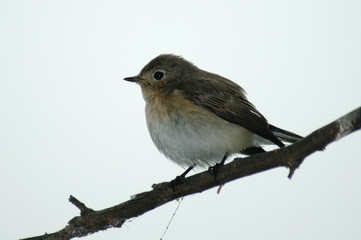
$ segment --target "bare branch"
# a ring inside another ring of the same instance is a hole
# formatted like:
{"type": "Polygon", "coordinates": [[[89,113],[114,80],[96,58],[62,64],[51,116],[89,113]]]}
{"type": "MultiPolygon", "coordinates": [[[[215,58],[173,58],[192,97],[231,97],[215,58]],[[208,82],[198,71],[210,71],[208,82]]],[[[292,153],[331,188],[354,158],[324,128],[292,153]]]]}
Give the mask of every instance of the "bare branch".
{"type": "Polygon", "coordinates": [[[181,184],[177,185],[175,194],[172,190],[170,182],[165,182],[153,185],[151,191],[140,193],[134,196],[130,200],[106,209],[95,211],[85,206],[82,202],[71,196],[69,201],[79,208],[81,212],[81,216],[77,216],[70,220],[67,226],[57,232],[27,239],[28,240],[64,240],[76,237],[81,237],[102,230],[113,227],[121,227],[124,222],[128,219],[136,217],[177,198],[204,191],[214,187],[234,180],[240,178],[278,167],[286,167],[290,169],[289,179],[291,178],[294,172],[302,163],[306,157],[316,151],[324,149],[328,144],[345,136],[352,132],[361,129],[361,106],[355,110],[322,128],[317,130],[295,144],[279,149],[245,158],[236,158],[232,162],[221,167],[217,175],[217,179],[207,171],[186,178],[181,184]]]}

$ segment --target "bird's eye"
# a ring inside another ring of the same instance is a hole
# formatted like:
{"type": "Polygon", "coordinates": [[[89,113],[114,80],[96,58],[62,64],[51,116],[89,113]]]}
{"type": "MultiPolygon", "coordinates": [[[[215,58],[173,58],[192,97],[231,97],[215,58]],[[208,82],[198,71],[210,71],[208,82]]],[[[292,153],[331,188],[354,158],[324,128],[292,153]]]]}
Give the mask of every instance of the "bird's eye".
{"type": "Polygon", "coordinates": [[[157,80],[161,80],[163,78],[164,74],[164,73],[160,71],[156,71],[153,76],[155,80],[156,79],[157,80]]]}

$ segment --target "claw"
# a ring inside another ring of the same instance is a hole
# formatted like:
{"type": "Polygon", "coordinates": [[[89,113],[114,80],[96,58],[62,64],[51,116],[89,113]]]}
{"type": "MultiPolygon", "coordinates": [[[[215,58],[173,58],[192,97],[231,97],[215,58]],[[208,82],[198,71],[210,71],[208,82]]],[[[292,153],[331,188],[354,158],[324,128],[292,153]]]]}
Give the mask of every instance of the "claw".
{"type": "Polygon", "coordinates": [[[219,168],[223,166],[228,156],[228,153],[226,153],[223,158],[221,162],[216,164],[213,166],[209,167],[208,171],[213,175],[216,182],[217,182],[217,179],[216,178],[218,174],[219,168]]]}
{"type": "Polygon", "coordinates": [[[193,166],[188,167],[188,169],[180,175],[175,178],[175,179],[170,182],[170,187],[171,185],[172,191],[174,196],[177,197],[176,192],[176,185],[177,185],[181,184],[184,180],[186,175],[195,167],[195,165],[191,165],[193,166]]]}

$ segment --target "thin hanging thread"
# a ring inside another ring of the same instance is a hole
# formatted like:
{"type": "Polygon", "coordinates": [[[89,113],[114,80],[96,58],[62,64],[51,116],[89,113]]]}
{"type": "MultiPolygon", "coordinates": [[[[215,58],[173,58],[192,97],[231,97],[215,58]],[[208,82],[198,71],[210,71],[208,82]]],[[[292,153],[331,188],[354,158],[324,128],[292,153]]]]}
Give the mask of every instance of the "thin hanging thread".
{"type": "Polygon", "coordinates": [[[182,202],[184,198],[181,198],[179,201],[178,205],[175,210],[165,230],[161,238],[159,239],[162,240],[163,240],[163,238],[165,235],[175,215],[178,210],[179,206],[180,208],[181,202],[182,202]]]}

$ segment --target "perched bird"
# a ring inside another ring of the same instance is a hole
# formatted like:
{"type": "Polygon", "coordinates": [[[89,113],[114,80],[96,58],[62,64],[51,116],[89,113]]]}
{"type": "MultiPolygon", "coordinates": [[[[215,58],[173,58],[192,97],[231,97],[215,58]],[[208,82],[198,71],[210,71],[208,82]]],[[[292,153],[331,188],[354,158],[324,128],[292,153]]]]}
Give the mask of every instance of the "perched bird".
{"type": "Polygon", "coordinates": [[[170,160],[183,167],[208,167],[218,163],[224,162],[229,154],[240,153],[251,155],[264,152],[262,145],[273,144],[283,148],[282,141],[293,143],[301,139],[301,136],[279,128],[269,124],[265,118],[246,98],[244,89],[232,81],[219,75],[202,70],[183,58],[172,54],[162,54],[149,62],[140,72],[137,76],[124,78],[124,80],[139,84],[146,103],[145,109],[147,126],[151,137],[157,148],[170,160]]]}

